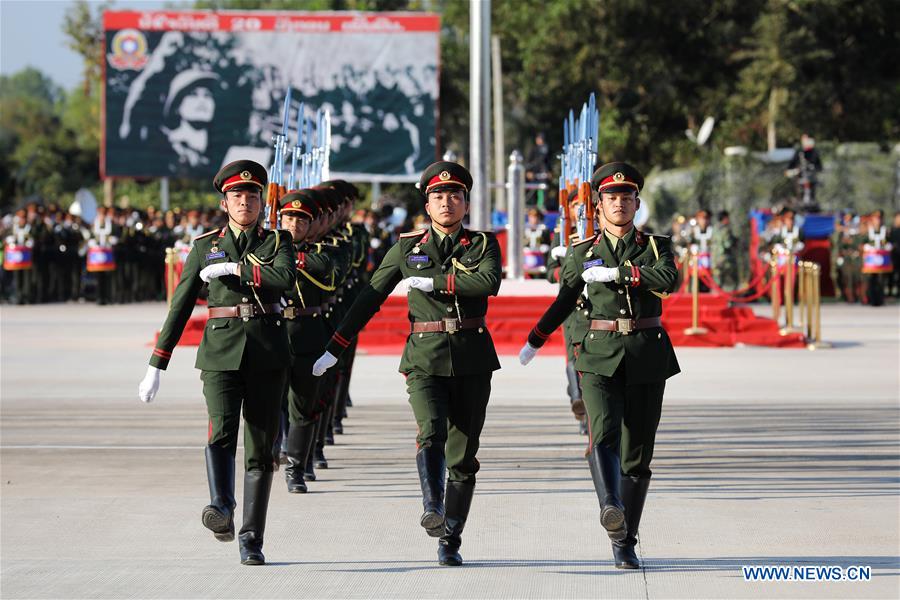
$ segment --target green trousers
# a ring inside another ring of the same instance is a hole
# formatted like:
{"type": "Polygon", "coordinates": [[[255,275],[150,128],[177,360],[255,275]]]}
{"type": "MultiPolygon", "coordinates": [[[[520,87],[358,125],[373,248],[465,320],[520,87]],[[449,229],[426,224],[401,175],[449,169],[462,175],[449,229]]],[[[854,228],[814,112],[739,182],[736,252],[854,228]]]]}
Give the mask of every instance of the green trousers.
{"type": "Polygon", "coordinates": [[[417,448],[429,447],[443,447],[450,481],[464,482],[474,484],[479,465],[476,455],[478,450],[491,388],[492,372],[474,375],[443,377],[429,375],[413,370],[407,377],[407,390],[418,428],[417,448]]]}
{"type": "Polygon", "coordinates": [[[242,413],[244,421],[244,439],[245,471],[273,471],[273,444],[280,428],[281,404],[287,376],[286,370],[280,369],[269,371],[201,371],[201,379],[209,417],[208,444],[226,448],[234,457],[237,447],[237,438],[242,413]]]}
{"type": "Polygon", "coordinates": [[[653,454],[656,433],[661,413],[665,381],[638,385],[627,385],[624,362],[611,377],[582,372],[581,379],[583,398],[588,418],[591,445],[603,445],[619,454],[622,473],[630,476],[647,477],[651,475],[650,465],[653,454]]]}
{"type": "Polygon", "coordinates": [[[327,402],[321,391],[323,387],[323,377],[312,376],[311,367],[307,360],[296,362],[290,372],[287,394],[289,421],[293,425],[314,423],[318,421],[322,412],[327,406],[327,402]]]}

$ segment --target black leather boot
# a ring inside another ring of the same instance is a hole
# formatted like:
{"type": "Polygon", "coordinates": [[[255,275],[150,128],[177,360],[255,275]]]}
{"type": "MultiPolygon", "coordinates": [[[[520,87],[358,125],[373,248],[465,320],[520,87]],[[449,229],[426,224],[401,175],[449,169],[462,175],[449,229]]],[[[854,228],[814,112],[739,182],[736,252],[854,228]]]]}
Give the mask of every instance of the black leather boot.
{"type": "Polygon", "coordinates": [[[443,448],[429,446],[419,449],[416,455],[416,462],[422,493],[424,511],[420,519],[421,526],[426,529],[427,534],[432,537],[440,537],[444,534],[445,516],[444,502],[445,480],[445,460],[443,448]]]}
{"type": "Polygon", "coordinates": [[[315,481],[316,477],[313,458],[316,441],[317,423],[313,423],[313,434],[308,443],[309,443],[306,453],[306,465],[304,471],[304,477],[306,481],[315,481]]]}
{"type": "Polygon", "coordinates": [[[612,541],[622,541],[626,535],[624,507],[620,498],[620,490],[621,470],[619,456],[607,447],[597,443],[592,449],[588,460],[595,489],[601,508],[601,523],[612,541]]]}
{"type": "Polygon", "coordinates": [[[207,473],[210,495],[210,504],[203,509],[201,517],[202,525],[213,532],[216,539],[225,542],[233,541],[235,536],[233,516],[236,503],[234,496],[235,459],[229,450],[220,446],[208,445],[205,450],[207,473]]]}
{"type": "Polygon", "coordinates": [[[328,463],[324,454],[325,440],[330,412],[326,409],[321,415],[317,425],[317,431],[316,440],[313,449],[313,461],[315,468],[328,469],[328,463]]]}
{"type": "Polygon", "coordinates": [[[612,548],[616,568],[623,569],[640,569],[640,562],[636,553],[636,546],[640,521],[650,481],[650,477],[642,478],[631,476],[626,476],[621,480],[622,498],[625,508],[627,535],[623,541],[613,541],[612,548]]]}
{"type": "Polygon", "coordinates": [[[338,389],[338,395],[336,401],[336,405],[333,417],[333,423],[332,430],[335,435],[339,435],[343,434],[343,427],[342,420],[347,416],[346,406],[350,377],[350,370],[349,368],[342,378],[341,383],[338,389]]]}
{"type": "Polygon", "coordinates": [[[467,518],[471,504],[474,490],[474,483],[469,483],[449,481],[447,485],[445,505],[445,529],[444,534],[440,539],[438,551],[439,564],[445,566],[459,566],[464,563],[458,549],[461,545],[461,537],[467,518]]]}
{"type": "Polygon", "coordinates": [[[287,437],[287,465],[285,469],[285,476],[288,492],[293,493],[306,493],[308,489],[304,477],[304,472],[307,464],[308,454],[315,431],[315,423],[291,424],[287,437]]]}
{"type": "Polygon", "coordinates": [[[243,522],[238,537],[241,563],[245,565],[262,565],[266,563],[262,550],[268,504],[273,476],[273,472],[253,471],[247,471],[244,477],[244,489],[243,522]]]}

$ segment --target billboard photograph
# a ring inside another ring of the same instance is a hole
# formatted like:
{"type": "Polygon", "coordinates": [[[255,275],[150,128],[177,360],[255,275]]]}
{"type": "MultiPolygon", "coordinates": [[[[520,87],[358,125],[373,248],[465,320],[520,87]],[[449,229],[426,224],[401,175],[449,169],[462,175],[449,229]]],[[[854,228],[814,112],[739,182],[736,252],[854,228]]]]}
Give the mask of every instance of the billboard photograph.
{"type": "Polygon", "coordinates": [[[105,52],[103,173],[107,176],[209,178],[225,163],[238,158],[250,158],[267,165],[272,161],[272,137],[282,129],[282,110],[287,89],[292,94],[289,145],[296,144],[296,123],[300,106],[310,118],[319,108],[331,112],[332,121],[332,174],[352,180],[414,181],[423,168],[435,159],[439,80],[439,16],[425,13],[167,12],[109,11],[104,14],[105,52]]]}

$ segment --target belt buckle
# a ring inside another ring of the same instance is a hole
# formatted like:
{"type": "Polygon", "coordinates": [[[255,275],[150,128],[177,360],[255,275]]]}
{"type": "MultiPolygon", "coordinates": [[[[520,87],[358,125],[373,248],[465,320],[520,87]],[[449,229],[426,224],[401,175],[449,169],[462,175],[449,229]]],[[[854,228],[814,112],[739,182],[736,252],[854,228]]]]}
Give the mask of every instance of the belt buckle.
{"type": "Polygon", "coordinates": [[[616,318],[616,328],[617,332],[627,335],[634,330],[634,321],[629,318],[616,318]]]}
{"type": "Polygon", "coordinates": [[[296,311],[296,307],[290,306],[284,308],[282,314],[284,318],[289,319],[293,319],[297,317],[296,311]]]}
{"type": "Polygon", "coordinates": [[[444,328],[447,333],[452,334],[459,330],[459,321],[454,318],[443,318],[444,328]]]}
{"type": "Polygon", "coordinates": [[[245,318],[253,317],[254,315],[253,309],[253,305],[249,304],[237,304],[238,313],[238,317],[245,318]]]}

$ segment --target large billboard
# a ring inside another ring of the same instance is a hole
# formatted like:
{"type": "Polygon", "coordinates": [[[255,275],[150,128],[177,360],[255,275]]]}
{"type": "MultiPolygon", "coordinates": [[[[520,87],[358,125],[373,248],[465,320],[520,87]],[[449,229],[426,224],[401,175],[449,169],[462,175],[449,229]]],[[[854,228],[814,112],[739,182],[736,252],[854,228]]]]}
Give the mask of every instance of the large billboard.
{"type": "Polygon", "coordinates": [[[296,119],[301,102],[310,118],[322,106],[332,113],[331,176],[355,180],[415,181],[422,169],[436,159],[439,76],[439,16],[427,13],[135,11],[107,11],[104,16],[105,43],[104,136],[101,166],[104,176],[210,178],[225,162],[246,157],[267,165],[272,159],[272,136],[281,130],[284,96],[289,85],[292,90],[290,146],[296,143],[296,119]]]}

